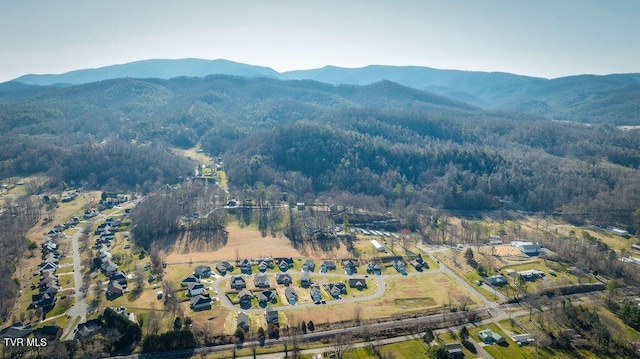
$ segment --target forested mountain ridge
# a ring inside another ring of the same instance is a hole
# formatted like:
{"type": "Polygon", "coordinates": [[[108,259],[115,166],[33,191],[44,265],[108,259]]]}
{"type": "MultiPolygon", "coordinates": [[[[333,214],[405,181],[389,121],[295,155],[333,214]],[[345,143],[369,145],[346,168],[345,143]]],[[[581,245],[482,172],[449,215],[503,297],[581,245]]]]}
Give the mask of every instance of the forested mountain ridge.
{"type": "Polygon", "coordinates": [[[14,81],[26,84],[48,86],[46,85],[64,84],[68,85],[81,84],[120,78],[155,78],[166,79],[183,76],[198,77],[203,77],[214,74],[222,74],[249,77],[263,76],[268,77],[277,77],[278,73],[271,68],[244,64],[222,59],[209,60],[189,58],[180,60],[161,59],[144,60],[92,69],[81,69],[57,75],[48,74],[38,75],[33,74],[25,75],[15,79],[14,81]]]}
{"type": "Polygon", "coordinates": [[[622,125],[640,124],[640,74],[620,74],[599,76],[591,75],[582,75],[548,79],[516,75],[507,73],[451,70],[444,70],[415,66],[394,66],[372,65],[361,68],[344,68],[329,66],[319,69],[291,71],[280,73],[270,68],[243,64],[222,60],[183,59],[179,60],[146,60],[94,69],[80,70],[58,75],[25,75],[14,80],[26,84],[48,85],[59,84],[79,84],[118,78],[158,78],[165,79],[181,76],[203,77],[212,74],[226,74],[249,78],[264,77],[283,79],[312,80],[337,85],[368,85],[387,80],[409,87],[430,92],[486,109],[514,111],[542,116],[553,119],[592,123],[606,123],[622,125]]]}
{"type": "Polygon", "coordinates": [[[165,183],[176,183],[192,173],[191,165],[166,150],[167,146],[190,148],[199,143],[206,152],[225,158],[231,188],[239,193],[261,182],[274,191],[281,191],[303,200],[321,199],[341,204],[396,211],[419,228],[415,214],[428,208],[479,210],[509,207],[532,211],[559,212],[572,221],[592,220],[598,223],[618,223],[632,230],[640,227],[640,216],[633,214],[640,206],[640,135],[607,125],[588,125],[556,121],[515,112],[488,111],[444,97],[386,81],[364,86],[336,86],[309,80],[284,80],[216,75],[203,78],[189,77],[169,79],[117,79],[66,87],[48,87],[29,96],[8,94],[0,103],[0,177],[47,173],[54,186],[63,181],[77,181],[93,188],[134,188],[146,193],[165,183]]]}

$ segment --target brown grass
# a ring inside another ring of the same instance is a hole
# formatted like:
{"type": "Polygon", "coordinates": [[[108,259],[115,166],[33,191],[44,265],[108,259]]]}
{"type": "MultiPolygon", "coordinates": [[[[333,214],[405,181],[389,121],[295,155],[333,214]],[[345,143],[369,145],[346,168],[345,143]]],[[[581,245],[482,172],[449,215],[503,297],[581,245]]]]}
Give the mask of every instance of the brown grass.
{"type": "Polygon", "coordinates": [[[227,245],[217,250],[205,251],[190,251],[183,241],[178,241],[171,251],[165,255],[165,261],[169,264],[178,263],[201,262],[212,262],[226,260],[235,260],[237,257],[242,258],[256,258],[264,256],[286,256],[297,257],[302,255],[299,251],[291,247],[290,241],[285,237],[281,235],[274,237],[267,237],[263,238],[258,231],[250,228],[241,228],[234,222],[225,228],[229,233],[227,245]]]}

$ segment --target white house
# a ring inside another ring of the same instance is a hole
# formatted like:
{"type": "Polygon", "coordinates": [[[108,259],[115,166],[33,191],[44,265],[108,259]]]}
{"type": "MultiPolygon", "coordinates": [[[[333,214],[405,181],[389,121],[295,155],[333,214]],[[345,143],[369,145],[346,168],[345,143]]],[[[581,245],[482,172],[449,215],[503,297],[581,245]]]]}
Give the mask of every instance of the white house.
{"type": "Polygon", "coordinates": [[[375,240],[371,240],[371,243],[375,249],[379,252],[386,252],[386,251],[385,247],[376,240],[374,239],[375,240]]]}

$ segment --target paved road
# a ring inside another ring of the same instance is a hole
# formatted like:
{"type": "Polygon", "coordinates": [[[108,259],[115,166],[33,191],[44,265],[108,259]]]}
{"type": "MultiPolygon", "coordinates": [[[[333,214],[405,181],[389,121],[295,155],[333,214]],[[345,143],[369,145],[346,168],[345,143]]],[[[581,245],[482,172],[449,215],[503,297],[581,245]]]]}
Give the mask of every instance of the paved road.
{"type": "MultiPolygon", "coordinates": [[[[449,320],[453,320],[465,318],[470,313],[475,313],[480,315],[487,310],[483,307],[465,312],[446,312],[443,319],[443,314],[438,314],[427,316],[380,323],[375,325],[376,330],[380,330],[419,325],[427,325],[441,322],[444,319],[449,320]]],[[[191,350],[186,350],[149,354],[132,355],[120,357],[115,357],[122,359],[160,358],[172,358],[189,357],[195,354],[202,354],[233,350],[236,345],[231,344],[197,348],[191,350]]],[[[331,338],[340,335],[356,334],[362,332],[362,327],[350,327],[324,331],[309,333],[299,336],[300,340],[305,342],[310,341],[317,341],[326,338],[331,338]]],[[[280,344],[284,344],[284,338],[276,340],[270,339],[265,341],[265,346],[280,344]]],[[[243,347],[248,348],[259,345],[259,342],[248,342],[243,344],[243,347]]],[[[415,337],[409,336],[412,340],[415,337]]]]}
{"type": "Polygon", "coordinates": [[[77,327],[74,325],[76,318],[80,317],[79,323],[86,323],[87,304],[81,289],[82,285],[81,262],[79,245],[78,240],[82,233],[82,229],[78,229],[72,237],[72,243],[74,275],[75,293],[74,297],[75,299],[75,304],[66,313],[71,319],[69,323],[65,329],[61,338],[68,340],[73,339],[73,335],[70,335],[72,331],[77,327]]]}

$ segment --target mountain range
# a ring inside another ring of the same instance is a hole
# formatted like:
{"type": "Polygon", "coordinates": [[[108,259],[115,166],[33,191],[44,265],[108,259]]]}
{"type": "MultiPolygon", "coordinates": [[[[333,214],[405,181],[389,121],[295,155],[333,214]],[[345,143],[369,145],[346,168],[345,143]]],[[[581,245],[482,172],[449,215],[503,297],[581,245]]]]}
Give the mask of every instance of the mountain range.
{"type": "MultiPolygon", "coordinates": [[[[414,66],[391,66],[373,65],[360,68],[345,68],[330,66],[318,69],[278,72],[270,68],[239,63],[227,60],[180,59],[176,60],[158,59],[140,61],[92,69],[78,70],[56,75],[25,75],[11,81],[29,85],[54,86],[66,86],[120,78],[150,78],[167,79],[177,77],[202,77],[214,74],[230,75],[249,78],[264,77],[283,80],[311,80],[336,85],[369,85],[384,81],[391,81],[404,86],[431,93],[484,109],[510,111],[542,116],[553,119],[592,123],[608,123],[622,125],[640,124],[640,74],[584,75],[548,79],[516,75],[507,73],[446,70],[414,66]]],[[[34,89],[18,89],[15,84],[10,91],[12,96],[19,96],[20,91],[38,91],[34,89]]],[[[0,94],[4,93],[8,83],[0,87],[0,94]]]]}

